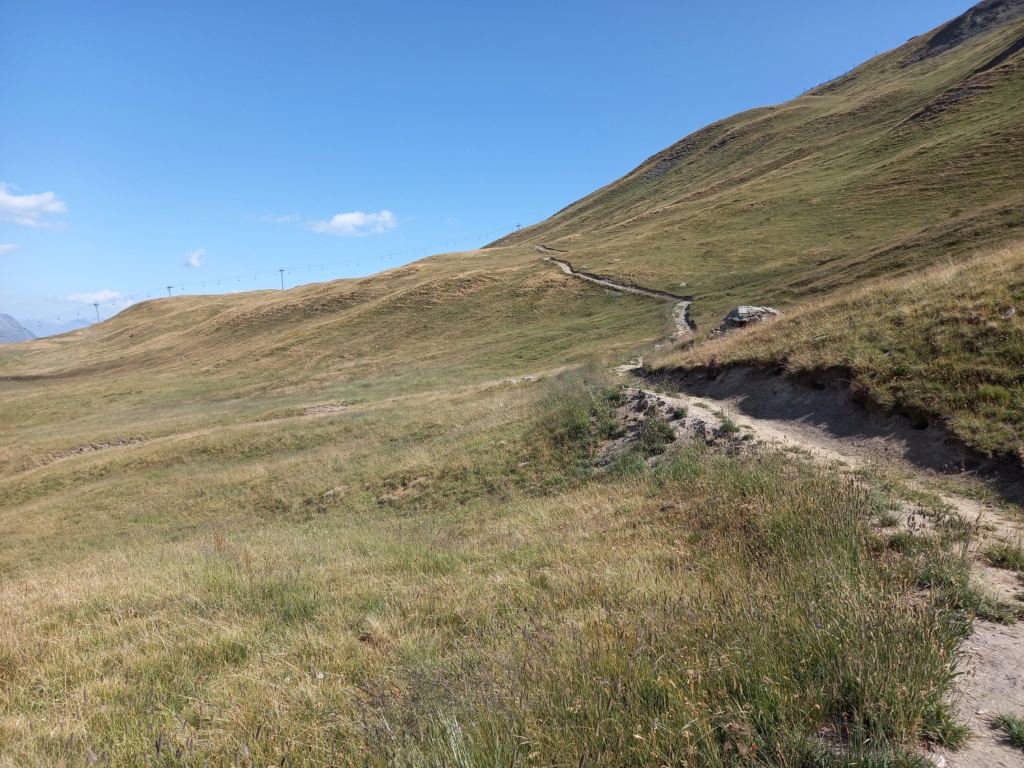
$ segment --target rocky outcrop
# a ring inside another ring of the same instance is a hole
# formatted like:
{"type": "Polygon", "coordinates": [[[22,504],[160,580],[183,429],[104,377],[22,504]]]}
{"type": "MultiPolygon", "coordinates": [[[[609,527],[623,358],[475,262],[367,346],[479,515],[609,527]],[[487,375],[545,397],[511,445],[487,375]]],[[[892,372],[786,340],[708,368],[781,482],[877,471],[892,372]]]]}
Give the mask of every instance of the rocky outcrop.
{"type": "Polygon", "coordinates": [[[777,318],[781,315],[779,311],[769,307],[757,306],[739,306],[730,310],[720,325],[720,331],[724,333],[729,330],[777,318]]]}

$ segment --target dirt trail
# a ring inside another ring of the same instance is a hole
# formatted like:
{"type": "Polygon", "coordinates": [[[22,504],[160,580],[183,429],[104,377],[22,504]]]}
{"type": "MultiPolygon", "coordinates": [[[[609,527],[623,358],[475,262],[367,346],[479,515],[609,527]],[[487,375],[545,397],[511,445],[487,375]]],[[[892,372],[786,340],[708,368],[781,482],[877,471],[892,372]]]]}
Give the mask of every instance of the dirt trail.
{"type": "MultiPolygon", "coordinates": [[[[934,445],[936,438],[892,418],[877,417],[872,425],[867,411],[843,413],[834,393],[788,391],[800,389],[796,384],[780,382],[773,388],[768,381],[746,381],[746,390],[735,381],[705,382],[692,386],[677,381],[685,392],[671,396],[647,389],[632,391],[669,411],[685,409],[687,417],[675,425],[679,433],[715,433],[727,419],[754,441],[802,453],[814,461],[849,471],[877,466],[896,467],[909,474],[908,485],[933,492],[981,533],[973,546],[975,583],[995,598],[1008,602],[1024,598],[1024,586],[1014,573],[992,567],[979,554],[987,545],[1000,541],[1019,544],[1024,534],[1022,519],[998,507],[935,489],[938,476],[932,468],[949,458],[944,446],[934,445]]],[[[965,643],[957,701],[959,720],[970,727],[974,735],[965,747],[955,752],[939,751],[931,755],[937,765],[949,768],[1024,768],[1024,751],[1013,747],[992,724],[992,717],[1001,712],[1024,717],[1024,622],[1009,627],[978,620],[973,636],[965,643]]],[[[618,367],[620,376],[637,370],[638,362],[618,367]]]]}
{"type": "Polygon", "coordinates": [[[665,343],[675,343],[695,333],[696,327],[689,317],[689,312],[693,297],[676,295],[671,293],[628,283],[612,278],[578,270],[568,261],[550,254],[563,252],[543,246],[537,246],[536,250],[547,255],[541,259],[556,264],[565,274],[620,292],[661,300],[668,300],[674,302],[672,313],[676,330],[665,343]]]}

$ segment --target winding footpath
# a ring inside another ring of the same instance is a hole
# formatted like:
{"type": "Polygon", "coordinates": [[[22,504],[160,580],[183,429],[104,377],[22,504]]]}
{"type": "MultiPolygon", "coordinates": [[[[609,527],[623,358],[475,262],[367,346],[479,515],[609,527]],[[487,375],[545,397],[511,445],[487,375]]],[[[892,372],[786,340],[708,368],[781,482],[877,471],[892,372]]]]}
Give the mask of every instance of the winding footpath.
{"type": "Polygon", "coordinates": [[[547,254],[541,260],[554,263],[567,275],[602,286],[614,291],[636,295],[663,301],[667,300],[673,302],[672,316],[677,330],[668,338],[667,343],[674,343],[688,337],[696,332],[696,325],[690,320],[689,312],[693,296],[682,296],[621,281],[612,278],[578,270],[567,260],[551,255],[559,252],[544,246],[538,246],[535,250],[547,254]]]}

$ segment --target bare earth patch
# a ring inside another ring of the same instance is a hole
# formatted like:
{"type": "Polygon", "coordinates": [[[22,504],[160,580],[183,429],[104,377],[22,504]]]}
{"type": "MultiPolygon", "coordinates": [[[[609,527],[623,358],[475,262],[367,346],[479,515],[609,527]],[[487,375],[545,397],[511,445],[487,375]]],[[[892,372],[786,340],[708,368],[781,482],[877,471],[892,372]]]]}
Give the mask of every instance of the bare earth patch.
{"type": "Polygon", "coordinates": [[[947,768],[1019,768],[1024,765],[1024,751],[1010,745],[1000,730],[994,727],[993,718],[1000,713],[1021,714],[1024,710],[1024,636],[1020,625],[1004,626],[979,621],[972,637],[966,642],[958,705],[961,721],[970,727],[975,736],[961,751],[944,753],[947,768]]]}
{"type": "Polygon", "coordinates": [[[349,406],[343,403],[326,403],[307,407],[303,409],[303,415],[319,415],[346,410],[349,406]]]}
{"type": "Polygon", "coordinates": [[[136,445],[146,442],[146,438],[140,437],[133,437],[110,442],[98,443],[92,443],[46,454],[43,460],[43,464],[49,464],[60,460],[93,452],[105,450],[113,448],[136,445]]]}

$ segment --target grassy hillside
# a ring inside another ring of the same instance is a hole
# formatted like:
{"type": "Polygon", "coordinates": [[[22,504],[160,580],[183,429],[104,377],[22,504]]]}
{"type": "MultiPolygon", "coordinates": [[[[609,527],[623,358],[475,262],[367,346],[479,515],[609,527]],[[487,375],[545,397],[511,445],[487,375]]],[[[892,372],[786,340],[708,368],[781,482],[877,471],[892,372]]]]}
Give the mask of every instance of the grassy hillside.
{"type": "Polygon", "coordinates": [[[541,243],[568,251],[573,263],[588,263],[592,270],[672,291],[682,282],[695,297],[693,312],[699,326],[714,324],[736,304],[767,304],[785,309],[805,299],[886,274],[902,274],[946,258],[961,258],[981,246],[1000,243],[1019,235],[1024,213],[1024,57],[1024,19],[1016,2],[984,3],[1003,9],[1010,21],[967,38],[938,30],[874,59],[841,78],[785,104],[751,110],[706,127],[645,161],[634,171],[543,221],[496,242],[501,247],[541,243]]]}
{"type": "MultiPolygon", "coordinates": [[[[598,377],[575,374],[536,383],[483,383],[386,398],[313,417],[281,410],[254,420],[244,411],[229,419],[220,403],[191,402],[198,425],[154,439],[50,459],[3,477],[0,586],[0,765],[410,765],[556,764],[641,765],[686,761],[735,766],[739,755],[769,754],[791,765],[826,764],[834,758],[919,766],[911,751],[921,739],[958,743],[945,701],[969,609],[976,605],[954,538],[923,536],[907,556],[887,549],[871,522],[905,501],[888,489],[860,487],[780,453],[736,458],[694,445],[653,467],[629,455],[611,472],[597,472],[589,459],[615,388],[598,377]]],[[[253,411],[275,404],[273,396],[247,397],[253,411]]],[[[133,426],[145,434],[150,425],[137,413],[133,426]]],[[[111,419],[117,407],[97,405],[111,419]]]]}
{"type": "Polygon", "coordinates": [[[401,765],[560,764],[641,765],[688,760],[723,766],[760,751],[799,765],[831,759],[838,742],[855,745],[836,754],[915,765],[911,751],[922,738],[955,743],[960,737],[943,702],[973,601],[953,539],[929,538],[909,557],[886,553],[871,520],[904,502],[890,490],[861,488],[781,454],[738,459],[693,445],[655,468],[628,454],[612,471],[598,472],[591,459],[616,388],[596,373],[557,375],[557,370],[666,332],[665,306],[572,281],[533,259],[489,274],[467,271],[471,253],[360,281],[260,294],[159,300],[75,335],[17,345],[3,355],[4,468],[0,481],[0,765],[401,765]],[[938,578],[926,609],[905,596],[938,578]]]}
{"type": "Polygon", "coordinates": [[[7,426],[0,447],[0,468],[18,472],[39,465],[45,455],[88,442],[111,442],[141,431],[151,438],[207,425],[298,413],[302,407],[330,400],[356,404],[559,368],[600,355],[615,355],[664,335],[670,323],[666,309],[653,302],[588,288],[529,258],[512,268],[493,258],[484,267],[474,253],[424,261],[362,280],[310,285],[288,291],[161,299],[134,306],[108,322],[71,334],[9,347],[0,358],[0,416],[7,426]]]}
{"type": "MultiPolygon", "coordinates": [[[[1019,319],[995,314],[1019,298],[1019,248],[894,283],[864,281],[906,272],[1010,237],[1022,216],[1019,17],[970,38],[957,25],[913,42],[790,104],[740,115],[697,133],[548,221],[483,250],[435,257],[365,279],[246,294],[178,297],[146,302],[79,332],[0,348],[0,766],[647,765],[923,766],[922,744],[963,742],[947,700],[972,616],[1010,617],[970,587],[964,548],[972,529],[930,495],[867,477],[857,483],[784,452],[677,445],[657,462],[640,446],[599,467],[599,445],[614,434],[620,382],[602,371],[671,332],[670,305],[581,283],[537,259],[536,243],[567,249],[574,264],[675,293],[687,281],[699,324],[741,301],[768,301],[788,309],[786,323],[726,340],[718,358],[826,366],[849,355],[863,369],[927,382],[953,371],[973,387],[963,401],[922,400],[972,430],[969,413],[989,401],[1013,434],[986,433],[1002,447],[1017,439],[1019,319]],[[929,526],[897,536],[885,530],[912,501],[929,526]],[[861,334],[841,334],[860,300],[877,309],[861,334]],[[929,320],[949,301],[964,320],[933,334],[929,320]],[[812,323],[836,329],[825,340],[808,335],[812,323]],[[934,348],[952,363],[936,370],[934,348]],[[971,378],[984,365],[993,380],[971,378]]],[[[665,365],[700,364],[707,348],[666,352],[665,365]]],[[[918,396],[881,384],[878,397],[918,396]]]]}
{"type": "Polygon", "coordinates": [[[159,300],[72,336],[19,344],[1,356],[4,434],[0,500],[0,765],[399,765],[736,763],[741,755],[767,754],[792,765],[827,764],[832,758],[920,765],[913,751],[922,739],[954,744],[962,739],[944,702],[970,612],[984,605],[968,587],[957,536],[926,536],[905,555],[888,549],[873,523],[906,502],[892,488],[857,486],[781,453],[738,457],[692,445],[653,467],[635,452],[603,472],[592,461],[617,388],[598,374],[556,373],[602,351],[618,351],[667,331],[665,306],[575,282],[533,259],[492,276],[466,274],[471,253],[368,280],[260,294],[159,300]]]}

